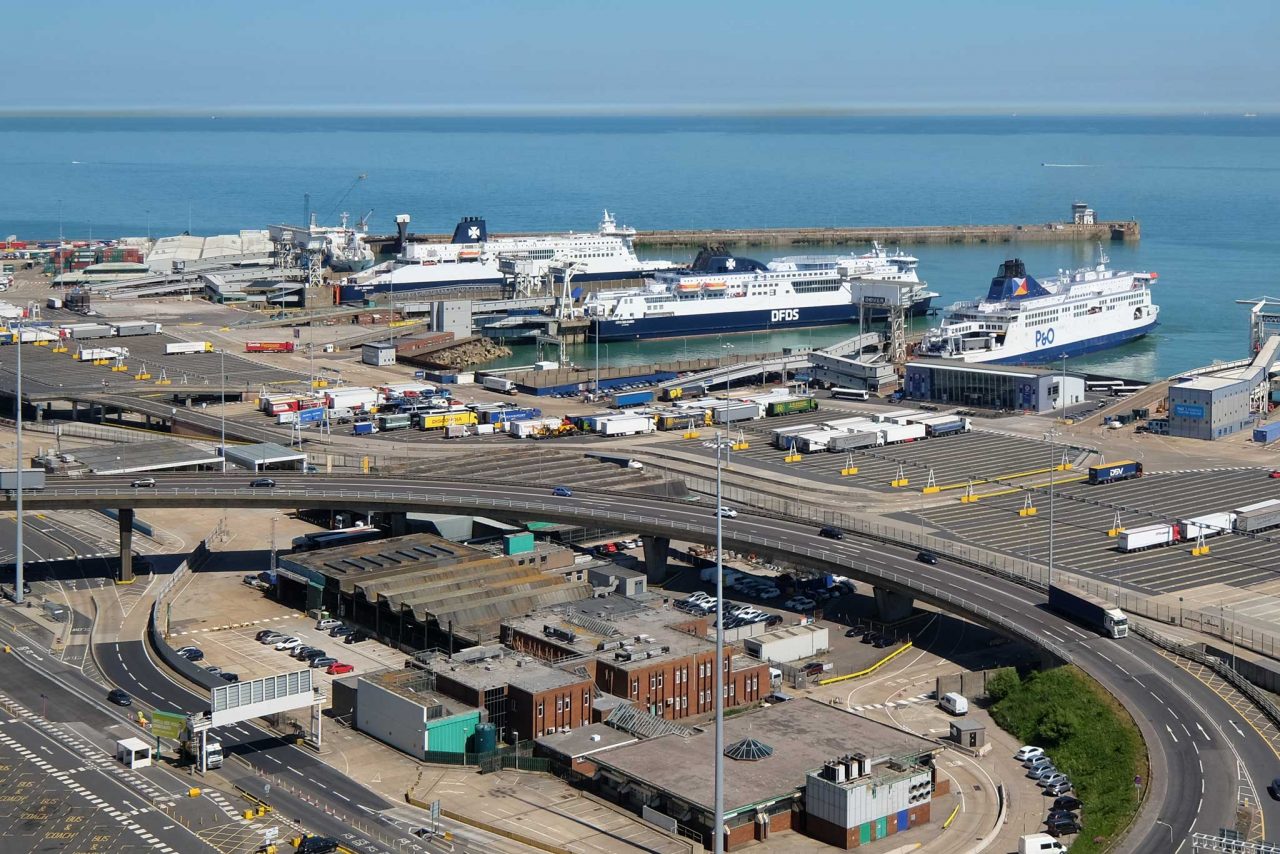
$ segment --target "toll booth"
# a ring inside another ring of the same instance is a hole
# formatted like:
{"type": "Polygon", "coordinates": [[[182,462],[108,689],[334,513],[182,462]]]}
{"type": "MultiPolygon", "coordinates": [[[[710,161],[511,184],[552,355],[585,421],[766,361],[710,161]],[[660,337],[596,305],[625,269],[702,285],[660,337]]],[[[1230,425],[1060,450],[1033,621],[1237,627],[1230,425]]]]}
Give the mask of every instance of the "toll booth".
{"type": "Polygon", "coordinates": [[[147,767],[152,765],[152,748],[144,741],[134,736],[116,741],[116,758],[128,768],[135,769],[147,767]]]}
{"type": "Polygon", "coordinates": [[[977,753],[985,753],[985,725],[969,719],[962,719],[950,722],[950,740],[967,750],[977,753]]]}

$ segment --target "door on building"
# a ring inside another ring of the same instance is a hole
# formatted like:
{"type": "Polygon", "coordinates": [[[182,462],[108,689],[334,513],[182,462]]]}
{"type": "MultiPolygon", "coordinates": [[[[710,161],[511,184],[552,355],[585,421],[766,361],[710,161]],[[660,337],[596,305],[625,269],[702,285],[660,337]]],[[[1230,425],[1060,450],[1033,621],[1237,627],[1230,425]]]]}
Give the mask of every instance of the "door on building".
{"type": "Polygon", "coordinates": [[[875,821],[875,839],[879,840],[888,836],[887,817],[881,817],[875,821]]]}
{"type": "Polygon", "coordinates": [[[897,813],[897,821],[896,832],[902,832],[909,829],[909,814],[908,810],[904,809],[897,813]]]}
{"type": "Polygon", "coordinates": [[[871,823],[865,823],[859,827],[859,844],[865,844],[870,843],[872,839],[871,833],[872,827],[871,823]]]}

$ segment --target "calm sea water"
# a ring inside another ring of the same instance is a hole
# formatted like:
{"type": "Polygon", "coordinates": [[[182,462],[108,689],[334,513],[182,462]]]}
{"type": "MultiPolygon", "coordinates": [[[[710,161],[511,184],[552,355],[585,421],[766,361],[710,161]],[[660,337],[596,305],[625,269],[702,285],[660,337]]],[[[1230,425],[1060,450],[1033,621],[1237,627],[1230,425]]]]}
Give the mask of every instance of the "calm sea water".
{"type": "MultiPolygon", "coordinates": [[[[1140,244],[1108,246],[1115,267],[1158,270],[1162,325],[1155,336],[1075,363],[1140,378],[1161,375],[1247,352],[1247,310],[1233,300],[1280,292],[1274,278],[1280,266],[1280,165],[1275,164],[1280,120],[1266,117],[1108,118],[984,117],[640,118],[0,118],[0,169],[4,175],[0,233],[36,238],[138,234],[223,233],[301,219],[306,192],[322,222],[335,222],[342,209],[359,216],[372,209],[372,230],[391,232],[395,213],[411,213],[415,231],[448,231],[461,214],[484,215],[494,230],[591,229],[605,206],[637,228],[998,223],[1035,223],[1066,218],[1071,201],[1088,201],[1103,219],[1141,219],[1144,237],[1140,244]]],[[[921,272],[945,302],[982,293],[1001,260],[1016,251],[1040,277],[1091,261],[1093,246],[1029,244],[1021,246],[909,247],[921,260],[921,272]]],[[[610,361],[649,361],[679,353],[696,355],[833,340],[849,330],[793,333],[609,345],[610,361]]]]}

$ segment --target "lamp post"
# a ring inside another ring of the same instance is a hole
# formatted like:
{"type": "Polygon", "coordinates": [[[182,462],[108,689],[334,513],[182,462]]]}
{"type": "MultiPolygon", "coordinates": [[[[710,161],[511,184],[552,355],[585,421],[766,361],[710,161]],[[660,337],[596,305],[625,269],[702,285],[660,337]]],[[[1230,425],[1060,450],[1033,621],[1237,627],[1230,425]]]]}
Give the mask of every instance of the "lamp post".
{"type": "Polygon", "coordinates": [[[23,479],[22,425],[23,421],[22,404],[22,352],[23,326],[19,317],[17,336],[16,351],[15,420],[15,466],[17,481],[17,487],[15,491],[15,567],[14,600],[15,604],[21,605],[24,599],[23,589],[24,585],[23,501],[24,484],[23,479]]]}
{"type": "Polygon", "coordinates": [[[724,449],[723,439],[718,430],[717,437],[716,499],[715,509],[716,523],[716,602],[715,677],[713,682],[715,715],[714,800],[714,854],[724,854],[724,697],[725,692],[724,651],[723,522],[721,509],[723,505],[722,456],[724,449]]]}
{"type": "Polygon", "coordinates": [[[221,471],[224,475],[227,471],[225,458],[226,444],[225,419],[226,387],[225,358],[226,351],[223,347],[220,351],[220,360],[221,364],[220,371],[220,441],[221,463],[221,471]]]}

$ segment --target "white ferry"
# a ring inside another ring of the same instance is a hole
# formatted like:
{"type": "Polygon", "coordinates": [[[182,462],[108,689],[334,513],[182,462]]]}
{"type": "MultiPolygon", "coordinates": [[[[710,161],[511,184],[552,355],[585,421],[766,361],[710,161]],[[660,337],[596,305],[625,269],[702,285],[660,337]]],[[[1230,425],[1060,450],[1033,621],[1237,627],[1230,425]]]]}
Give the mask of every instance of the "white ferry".
{"type": "Polygon", "coordinates": [[[528,261],[525,271],[534,276],[544,275],[552,264],[573,263],[571,281],[579,283],[639,279],[657,270],[670,269],[675,265],[664,261],[643,261],[637,258],[633,246],[636,229],[619,225],[607,209],[596,232],[521,236],[489,239],[485,219],[467,216],[457,224],[450,242],[444,244],[410,243],[396,260],[379,266],[340,285],[340,301],[364,299],[371,294],[390,291],[403,292],[438,288],[499,286],[504,282],[503,264],[509,272],[513,261],[528,261]]]}
{"type": "Polygon", "coordinates": [[[1059,271],[1059,275],[1041,282],[1028,275],[1021,259],[1008,260],[1001,265],[984,299],[958,302],[948,308],[940,327],[929,330],[917,348],[918,355],[975,363],[987,362],[1012,364],[1046,362],[1114,347],[1144,336],[1156,327],[1159,309],[1152,301],[1150,286],[1158,278],[1155,272],[1121,272],[1107,269],[1108,259],[1099,247],[1099,261],[1095,266],[1074,271],[1059,271]]]}
{"type": "MultiPolygon", "coordinates": [[[[730,255],[722,248],[703,249],[688,269],[656,273],[645,287],[590,293],[582,304],[583,315],[593,324],[587,340],[627,340],[831,325],[858,322],[859,282],[883,277],[896,281],[916,282],[913,258],[909,271],[898,265],[876,263],[863,256],[853,258],[834,256],[795,256],[766,263],[730,255]]],[[[920,289],[914,292],[929,300],[934,294],[920,289]]]]}

